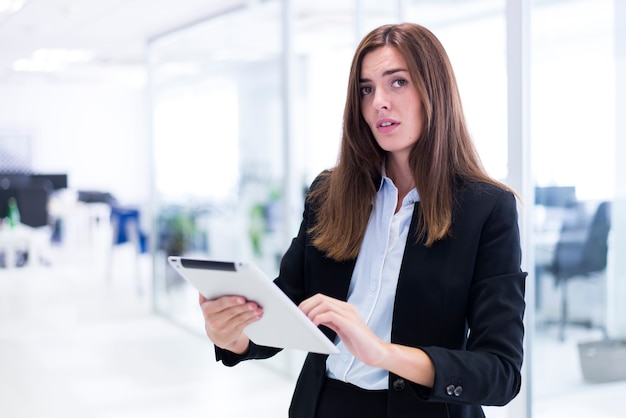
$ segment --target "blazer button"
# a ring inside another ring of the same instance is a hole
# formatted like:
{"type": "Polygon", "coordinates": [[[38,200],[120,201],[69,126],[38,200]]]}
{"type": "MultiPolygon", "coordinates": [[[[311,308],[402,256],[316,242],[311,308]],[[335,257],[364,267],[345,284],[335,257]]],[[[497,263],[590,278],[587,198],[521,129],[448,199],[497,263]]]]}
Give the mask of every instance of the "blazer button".
{"type": "Polygon", "coordinates": [[[397,391],[402,391],[405,387],[405,382],[403,379],[399,378],[400,379],[396,379],[393,383],[393,388],[397,391]]]}
{"type": "Polygon", "coordinates": [[[458,397],[462,394],[463,390],[462,386],[457,386],[454,390],[454,394],[457,398],[458,397]]]}
{"type": "Polygon", "coordinates": [[[451,396],[453,395],[455,390],[455,386],[453,385],[448,385],[446,388],[446,393],[451,396]]]}

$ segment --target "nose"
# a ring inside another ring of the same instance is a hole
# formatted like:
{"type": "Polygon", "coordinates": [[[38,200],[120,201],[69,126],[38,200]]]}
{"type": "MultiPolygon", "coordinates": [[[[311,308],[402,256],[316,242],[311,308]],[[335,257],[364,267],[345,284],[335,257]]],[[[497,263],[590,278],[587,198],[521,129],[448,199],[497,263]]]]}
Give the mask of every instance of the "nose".
{"type": "Polygon", "coordinates": [[[383,89],[376,89],[374,92],[374,98],[372,103],[375,109],[380,110],[382,109],[389,110],[389,108],[390,102],[386,93],[383,89]]]}

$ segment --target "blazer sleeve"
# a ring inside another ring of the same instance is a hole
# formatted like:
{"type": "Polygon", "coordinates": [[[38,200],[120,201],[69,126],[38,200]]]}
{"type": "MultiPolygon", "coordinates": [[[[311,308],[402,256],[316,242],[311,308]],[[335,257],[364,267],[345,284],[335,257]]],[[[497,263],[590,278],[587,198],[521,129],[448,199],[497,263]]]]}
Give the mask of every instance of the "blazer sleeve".
{"type": "Polygon", "coordinates": [[[517,395],[521,387],[521,369],[523,358],[525,273],[520,270],[521,256],[516,201],[511,193],[502,191],[483,223],[478,242],[475,265],[469,290],[466,319],[469,332],[465,349],[455,350],[435,346],[421,347],[433,361],[436,372],[434,386],[431,391],[420,390],[429,401],[465,404],[504,405],[517,395]]]}

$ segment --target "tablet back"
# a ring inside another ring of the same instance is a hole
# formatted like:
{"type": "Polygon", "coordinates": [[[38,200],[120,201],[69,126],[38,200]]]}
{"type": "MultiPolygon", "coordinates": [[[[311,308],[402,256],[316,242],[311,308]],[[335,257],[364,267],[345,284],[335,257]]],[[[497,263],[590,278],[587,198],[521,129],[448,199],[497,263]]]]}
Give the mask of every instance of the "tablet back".
{"type": "Polygon", "coordinates": [[[244,333],[256,344],[281,348],[288,348],[324,354],[337,353],[337,348],[293,302],[253,263],[241,262],[193,259],[181,257],[171,256],[167,258],[171,266],[209,300],[228,295],[239,295],[260,305],[263,309],[263,317],[258,321],[246,327],[244,333]]]}

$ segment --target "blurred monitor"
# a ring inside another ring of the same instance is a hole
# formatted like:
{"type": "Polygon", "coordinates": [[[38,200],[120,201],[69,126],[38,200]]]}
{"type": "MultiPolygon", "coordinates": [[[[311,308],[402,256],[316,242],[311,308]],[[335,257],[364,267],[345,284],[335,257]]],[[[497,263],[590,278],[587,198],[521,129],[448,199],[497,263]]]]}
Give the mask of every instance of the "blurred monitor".
{"type": "Polygon", "coordinates": [[[8,213],[8,200],[12,197],[16,199],[22,223],[33,227],[44,226],[48,224],[48,202],[50,194],[56,190],[60,189],[67,188],[67,174],[30,174],[8,173],[0,173],[0,220],[4,219],[8,213]]]}
{"type": "Polygon", "coordinates": [[[16,188],[25,187],[29,185],[32,177],[28,174],[4,173],[0,173],[0,189],[6,190],[10,188],[16,188]]]}
{"type": "Polygon", "coordinates": [[[65,189],[68,185],[68,179],[67,174],[32,174],[31,177],[31,182],[38,184],[45,184],[46,188],[50,187],[54,190],[65,189]]]}

